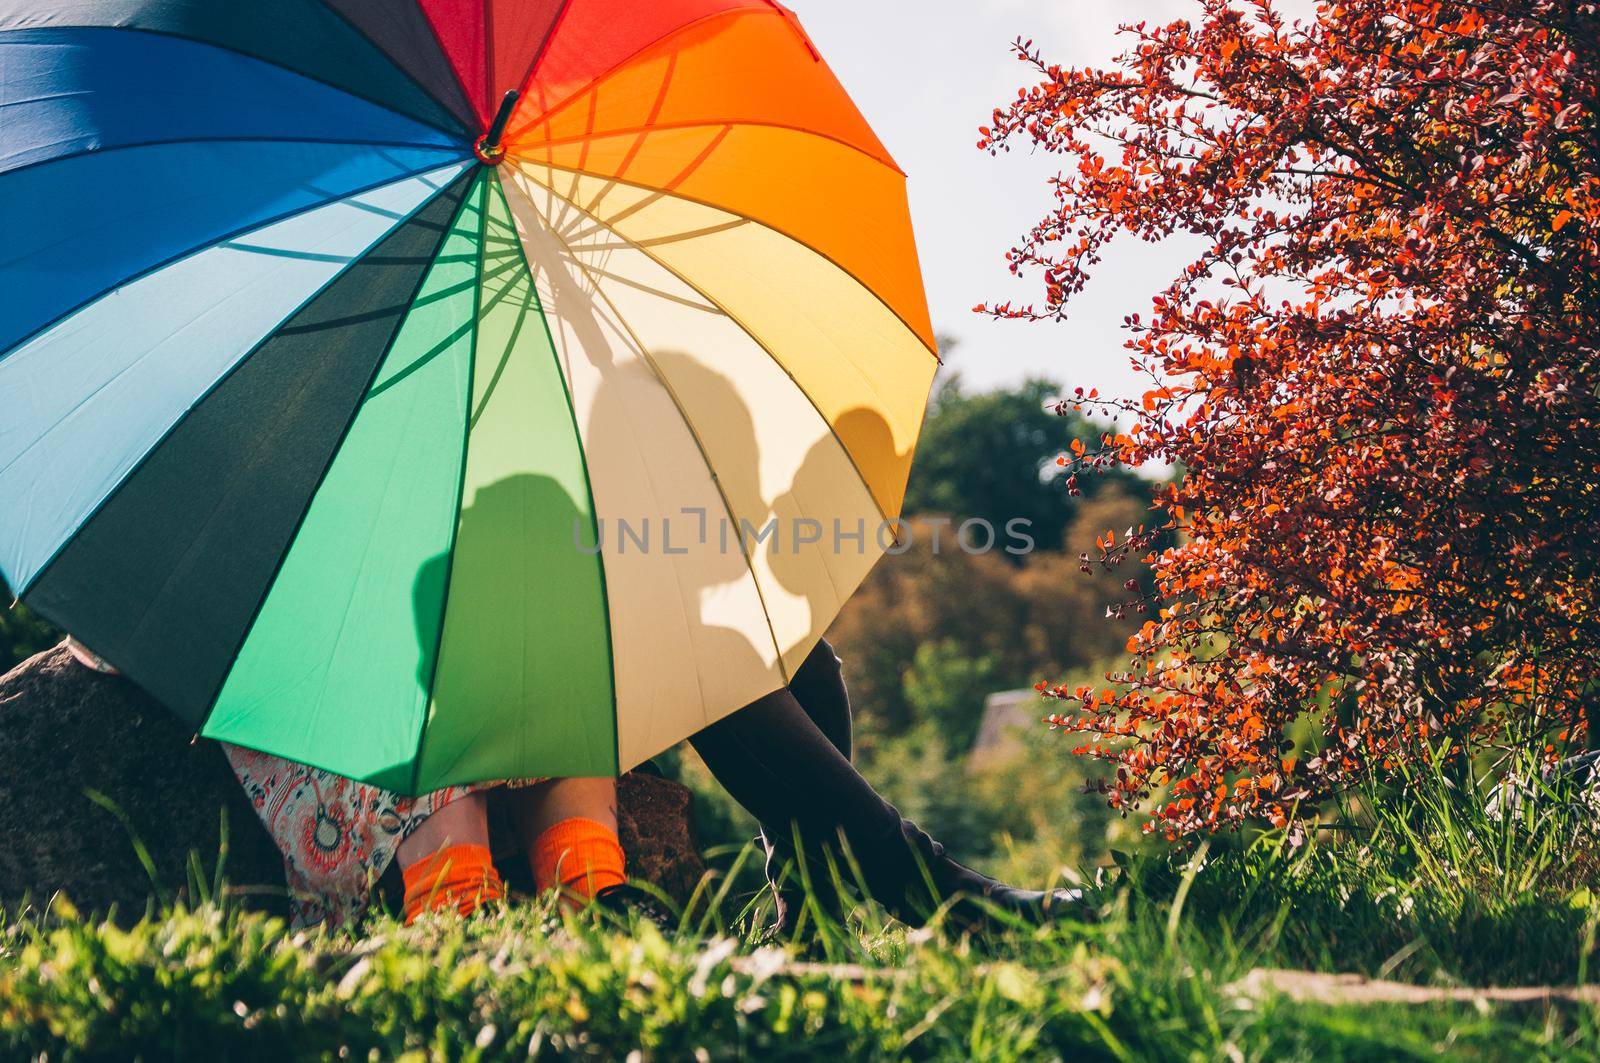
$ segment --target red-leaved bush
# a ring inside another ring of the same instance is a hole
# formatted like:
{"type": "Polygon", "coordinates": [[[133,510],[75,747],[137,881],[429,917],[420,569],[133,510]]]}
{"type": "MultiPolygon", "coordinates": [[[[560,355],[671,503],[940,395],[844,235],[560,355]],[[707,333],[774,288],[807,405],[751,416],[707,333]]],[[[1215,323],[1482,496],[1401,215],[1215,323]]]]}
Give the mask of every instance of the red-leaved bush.
{"type": "Polygon", "coordinates": [[[1600,5],[1574,0],[1352,0],[1319,4],[1314,19],[1291,24],[1266,1],[1198,0],[1192,20],[1123,29],[1130,47],[1109,70],[1052,67],[1025,41],[1017,49],[1043,79],[996,113],[980,144],[995,152],[1021,143],[1065,157],[1052,211],[1009,256],[1015,273],[1043,277],[1042,301],[979,308],[1011,317],[1059,318],[1112,238],[1203,237],[1205,252],[1130,325],[1133,356],[1155,381],[1141,404],[1116,404],[1126,426],[1070,465],[1178,463],[1185,475],[1160,497],[1152,527],[1106,539],[1097,563],[1139,560],[1154,568],[1149,620],[1129,644],[1133,667],[1108,689],[1041,688],[1061,702],[1054,723],[1090,737],[1084,750],[1115,765],[1106,787],[1114,806],[1129,809],[1160,792],[1152,824],[1172,837],[1258,820],[1291,825],[1332,792],[1442,748],[1463,752],[1511,715],[1556,748],[1581,736],[1600,661],[1600,5]],[[1179,545],[1159,552],[1149,546],[1156,531],[1175,531],[1179,545]],[[1291,736],[1310,746],[1296,760],[1291,736]]]}

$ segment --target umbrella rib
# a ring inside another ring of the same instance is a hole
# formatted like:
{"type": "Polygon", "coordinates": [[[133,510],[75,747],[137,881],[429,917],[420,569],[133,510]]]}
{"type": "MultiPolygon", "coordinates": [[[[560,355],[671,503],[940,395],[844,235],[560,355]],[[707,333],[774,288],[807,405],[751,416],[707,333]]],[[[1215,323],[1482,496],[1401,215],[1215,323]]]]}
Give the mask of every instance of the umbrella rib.
{"type": "Polygon", "coordinates": [[[104,156],[120,151],[144,148],[216,143],[319,144],[338,146],[355,146],[437,152],[463,159],[471,155],[463,146],[415,141],[400,141],[351,138],[252,135],[232,136],[219,135],[135,141],[116,144],[108,147],[96,146],[35,160],[0,172],[1,179],[46,165],[78,159],[89,155],[104,156]]]}
{"type": "Polygon", "coordinates": [[[419,788],[422,755],[428,731],[435,687],[439,676],[457,544],[459,538],[461,505],[464,498],[471,433],[471,410],[476,373],[486,232],[488,211],[487,181],[481,173],[467,191],[452,228],[473,199],[477,198],[479,213],[477,246],[478,255],[471,334],[471,349],[468,353],[460,463],[454,511],[455,519],[451,531],[439,611],[438,633],[435,639],[429,678],[424,694],[425,700],[415,748],[411,761],[410,792],[416,794],[419,788]]]}
{"type": "Polygon", "coordinates": [[[686,131],[705,128],[728,127],[764,128],[796,133],[831,142],[858,154],[902,177],[908,176],[897,165],[861,146],[836,135],[787,123],[768,121],[734,121],[707,118],[703,119],[650,125],[626,127],[534,141],[519,141],[518,154],[523,155],[530,151],[585,143],[607,138],[662,131],[686,131]]]}
{"type": "Polygon", "coordinates": [[[596,251],[630,249],[667,246],[697,239],[744,227],[751,223],[744,219],[736,219],[726,223],[707,226],[695,230],[642,240],[608,245],[598,245],[591,249],[596,251]]]}
{"type": "MultiPolygon", "coordinates": [[[[854,456],[839,436],[833,423],[817,405],[816,401],[765,341],[746,325],[721,302],[645,247],[621,233],[610,229],[603,220],[569,198],[540,182],[540,186],[550,194],[596,222],[670,274],[736,324],[785,374],[816,411],[872,499],[875,509],[883,521],[898,526],[885,510],[854,456]]],[[[876,389],[867,381],[868,386],[876,393],[876,389]]],[[[757,226],[761,223],[744,219],[757,226]]]]}
{"type": "MultiPolygon", "coordinates": [[[[676,294],[662,292],[634,279],[600,268],[590,266],[585,268],[590,277],[603,279],[703,313],[724,317],[719,309],[676,294]]],[[[625,244],[618,244],[613,246],[591,248],[591,250],[633,250],[625,244]]]]}
{"type": "MultiPolygon", "coordinates": [[[[585,274],[599,299],[603,300],[669,398],[693,441],[730,520],[737,530],[739,519],[711,460],[705,444],[676,391],[660,369],[646,346],[591,274],[587,266],[561,235],[558,227],[547,222],[542,227],[564,250],[569,261],[585,274]]],[[[781,677],[786,686],[791,678],[772,623],[771,614],[747,544],[739,534],[740,549],[762,607],[763,618],[768,628],[781,677]]],[[[512,184],[523,200],[544,220],[544,213],[526,192],[512,184]]],[[[576,205],[551,191],[561,201],[581,211],[576,205]]]]}
{"type": "MultiPolygon", "coordinates": [[[[375,385],[368,394],[367,401],[371,402],[420,370],[445,351],[475,327],[475,319],[463,325],[435,346],[414,360],[411,364],[389,376],[383,383],[375,385]]],[[[438,298],[446,298],[465,290],[469,285],[458,285],[443,290],[438,298]]],[[[439,299],[419,300],[413,304],[413,309],[426,305],[439,299]]],[[[497,276],[509,267],[499,267],[491,276],[497,276]]],[[[470,285],[477,286],[478,279],[475,273],[470,285]]]]}
{"type": "MultiPolygon", "coordinates": [[[[271,578],[265,583],[254,610],[229,658],[229,671],[237,661],[271,595],[271,590],[278,579],[315,501],[349,435],[359,415],[362,403],[358,400],[313,487],[295,525],[276,561],[271,578]]],[[[396,326],[382,355],[376,359],[371,373],[360,394],[364,398],[378,376],[404,325],[403,316],[396,326]]],[[[226,675],[213,693],[196,733],[201,734],[226,686],[226,675]]],[[[447,193],[457,182],[452,181],[451,185],[434,193],[415,209],[403,225],[420,213],[439,196],[447,193]]],[[[448,238],[449,225],[440,235],[430,262],[436,258],[448,238]]],[[[428,270],[423,268],[419,273],[412,295],[413,301],[425,282],[428,270]]],[[[462,208],[458,204],[451,216],[453,222],[462,208]]],[[[464,173],[457,181],[466,178],[464,173]]]]}
{"type": "MultiPolygon", "coordinates": [[[[710,201],[683,193],[675,189],[665,189],[630,181],[615,175],[534,161],[519,153],[514,158],[521,172],[544,187],[552,187],[527,169],[529,165],[578,178],[585,177],[649,193],[646,199],[627,208],[613,220],[636,213],[656,200],[670,198],[698,205],[767,229],[793,241],[834,266],[872,295],[926,347],[937,361],[942,361],[935,346],[930,346],[915,327],[875,289],[834,257],[811,242],[781,227],[710,201]]],[[[579,206],[593,220],[614,232],[612,225],[589,210],[579,206]]],[[[629,239],[618,232],[619,239],[629,239]]],[[[630,241],[635,246],[639,246],[639,241],[630,241]]],[[[555,195],[562,195],[551,188],[555,195]]]]}
{"type": "MultiPolygon", "coordinates": [[[[161,271],[179,262],[247,235],[342,201],[355,198],[431,172],[442,167],[430,165],[418,169],[389,175],[377,182],[260,220],[230,231],[143,268],[93,294],[40,325],[14,342],[8,349],[0,350],[0,360],[30,343],[55,326],[117,290],[161,271]]],[[[11,171],[0,175],[0,180],[9,175],[11,171]]],[[[437,150],[448,152],[448,147],[437,150]]],[[[463,161],[463,157],[453,161],[463,161]]]]}
{"type": "MultiPolygon", "coordinates": [[[[665,189],[675,189],[714,154],[732,132],[733,125],[723,125],[709,143],[670,181],[665,184],[665,189]]],[[[621,182],[621,174],[625,172],[633,157],[632,153],[617,170],[617,177],[607,180],[600,193],[595,196],[590,205],[592,212],[621,182]]],[[[612,215],[609,228],[616,228],[617,223],[653,202],[654,197],[646,197],[634,205],[612,215]]],[[[645,137],[639,136],[637,144],[641,147],[645,137]]],[[[587,158],[588,153],[586,148],[582,155],[587,158]]],[[[745,220],[736,218],[737,223],[745,220]]]]}
{"type": "MultiPolygon", "coordinates": [[[[499,361],[485,386],[483,397],[469,413],[469,431],[477,426],[496,391],[510,361],[527,314],[520,314],[499,361]]],[[[479,314],[487,314],[510,298],[515,284],[509,283],[490,299],[489,303],[479,308],[479,314]]],[[[495,267],[482,280],[497,279],[516,270],[517,262],[509,261],[495,267]]]]}
{"type": "MultiPolygon", "coordinates": [[[[646,119],[646,127],[656,123],[670,93],[679,60],[679,52],[669,53],[665,68],[660,77],[660,83],[646,119]]],[[[625,171],[631,166],[646,143],[647,135],[642,132],[635,134],[632,143],[619,166],[619,171],[625,171]]],[[[591,98],[589,121],[592,126],[595,119],[598,96],[591,98]]],[[[725,129],[702,154],[702,159],[718,145],[726,134],[725,129]]],[[[607,185],[595,199],[595,206],[611,191],[614,185],[607,185]]],[[[588,145],[586,141],[580,154],[584,160],[588,158],[588,145]]],[[[697,166],[701,160],[697,159],[691,166],[697,166]]]]}

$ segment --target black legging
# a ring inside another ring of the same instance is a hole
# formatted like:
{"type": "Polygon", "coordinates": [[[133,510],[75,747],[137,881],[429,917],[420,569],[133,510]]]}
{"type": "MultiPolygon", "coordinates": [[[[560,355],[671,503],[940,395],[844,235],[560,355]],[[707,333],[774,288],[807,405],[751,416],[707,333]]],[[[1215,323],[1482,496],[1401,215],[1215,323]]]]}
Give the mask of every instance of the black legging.
{"type": "Polygon", "coordinates": [[[794,675],[790,686],[756,701],[694,736],[690,741],[721,785],[760,821],[768,838],[781,848],[796,829],[809,854],[821,853],[842,831],[873,895],[892,909],[903,908],[921,875],[917,849],[925,859],[932,842],[904,822],[896,809],[880,796],[851,763],[851,710],[839,659],[825,640],[814,649],[794,675]]]}

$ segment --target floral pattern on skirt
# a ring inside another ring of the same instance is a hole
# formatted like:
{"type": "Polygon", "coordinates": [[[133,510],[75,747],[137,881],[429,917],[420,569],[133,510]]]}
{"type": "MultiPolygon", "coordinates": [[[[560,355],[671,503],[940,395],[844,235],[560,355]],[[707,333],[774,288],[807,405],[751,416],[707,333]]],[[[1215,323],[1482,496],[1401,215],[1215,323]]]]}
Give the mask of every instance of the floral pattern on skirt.
{"type": "Polygon", "coordinates": [[[321,770],[258,751],[223,743],[223,748],[241,784],[283,856],[295,928],[350,925],[366,914],[376,883],[395,856],[398,846],[429,816],[470,793],[503,785],[498,783],[450,787],[414,799],[321,770]]]}

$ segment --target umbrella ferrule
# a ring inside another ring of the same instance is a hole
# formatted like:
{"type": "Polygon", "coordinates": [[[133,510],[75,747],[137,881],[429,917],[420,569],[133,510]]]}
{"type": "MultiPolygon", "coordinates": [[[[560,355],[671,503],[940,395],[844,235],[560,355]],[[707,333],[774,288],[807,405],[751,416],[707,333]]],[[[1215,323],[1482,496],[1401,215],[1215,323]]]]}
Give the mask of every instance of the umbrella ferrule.
{"type": "Polygon", "coordinates": [[[504,156],[504,148],[501,142],[520,94],[517,90],[510,90],[504,96],[498,111],[487,133],[474,144],[474,153],[479,160],[487,165],[498,165],[504,156]]]}

